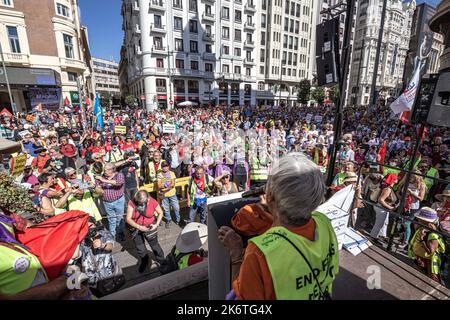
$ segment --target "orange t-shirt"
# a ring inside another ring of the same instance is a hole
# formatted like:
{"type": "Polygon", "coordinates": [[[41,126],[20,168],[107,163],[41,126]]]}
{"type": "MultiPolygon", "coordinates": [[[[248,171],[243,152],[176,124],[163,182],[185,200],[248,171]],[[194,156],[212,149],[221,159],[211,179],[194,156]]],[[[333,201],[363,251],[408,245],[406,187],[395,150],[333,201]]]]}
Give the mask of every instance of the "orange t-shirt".
{"type": "MultiPolygon", "coordinates": [[[[232,286],[238,299],[241,300],[276,300],[275,292],[271,274],[263,253],[260,250],[254,243],[249,242],[247,249],[246,247],[245,255],[238,277],[234,281],[232,286]]],[[[293,228],[287,228],[292,232],[302,236],[312,241],[314,239],[316,224],[312,217],[309,222],[301,227],[293,228]]]]}

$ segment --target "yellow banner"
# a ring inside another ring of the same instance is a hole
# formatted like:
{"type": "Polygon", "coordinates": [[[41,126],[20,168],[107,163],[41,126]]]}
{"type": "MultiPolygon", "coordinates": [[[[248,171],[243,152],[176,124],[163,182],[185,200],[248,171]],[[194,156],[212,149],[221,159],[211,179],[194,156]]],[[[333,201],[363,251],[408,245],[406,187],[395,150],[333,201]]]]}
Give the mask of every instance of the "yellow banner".
{"type": "Polygon", "coordinates": [[[11,175],[15,177],[18,176],[23,173],[27,160],[27,156],[26,154],[16,157],[12,158],[11,175]]]}

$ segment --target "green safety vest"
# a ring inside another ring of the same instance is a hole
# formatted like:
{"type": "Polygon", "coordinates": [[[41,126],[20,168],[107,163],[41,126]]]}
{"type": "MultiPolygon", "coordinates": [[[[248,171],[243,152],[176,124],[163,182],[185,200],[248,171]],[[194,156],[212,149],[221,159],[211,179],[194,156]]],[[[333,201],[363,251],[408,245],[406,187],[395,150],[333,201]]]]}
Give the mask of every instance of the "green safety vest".
{"type": "MultiPolygon", "coordinates": [[[[196,187],[192,177],[191,177],[189,183],[189,187],[190,203],[191,207],[194,203],[195,201],[195,193],[196,187]]],[[[212,194],[212,191],[214,191],[210,188],[208,179],[206,175],[205,176],[205,193],[208,194],[212,194]]]]}
{"type": "MultiPolygon", "coordinates": [[[[419,157],[414,164],[413,170],[416,170],[419,164],[422,160],[422,159],[423,158],[419,157]]],[[[409,160],[404,163],[404,169],[409,170],[410,162],[412,160],[409,160]]]]}
{"type": "MultiPolygon", "coordinates": [[[[429,192],[431,188],[432,188],[434,184],[434,180],[429,178],[424,178],[424,182],[427,188],[427,192],[429,192]]],[[[428,176],[433,177],[437,177],[438,173],[438,170],[434,168],[430,168],[426,174],[428,176]]]]}
{"type": "Polygon", "coordinates": [[[79,210],[87,213],[92,217],[94,217],[96,221],[101,221],[102,217],[89,191],[88,191],[84,193],[83,198],[82,200],[79,200],[73,196],[71,196],[68,200],[68,209],[71,210],[79,210]]]}
{"type": "Polygon", "coordinates": [[[346,174],[342,172],[338,173],[336,177],[337,177],[337,182],[336,180],[337,186],[342,186],[344,183],[345,177],[346,179],[346,174]]]}
{"type": "Polygon", "coordinates": [[[117,149],[116,153],[115,151],[111,150],[107,153],[105,158],[106,162],[116,163],[121,161],[124,160],[124,155],[122,150],[121,149],[117,149]]]}
{"type": "MultiPolygon", "coordinates": [[[[190,254],[186,254],[182,256],[178,262],[178,269],[181,270],[188,267],[188,263],[190,254]]],[[[177,248],[174,253],[175,258],[176,257],[181,254],[179,250],[177,248]]]]}
{"type": "Polygon", "coordinates": [[[153,161],[148,164],[149,170],[149,177],[151,182],[156,182],[158,174],[159,174],[162,172],[162,168],[161,165],[162,161],[160,161],[157,171],[155,171],[154,167],[154,163],[153,161]]]}
{"type": "MultiPolygon", "coordinates": [[[[446,249],[444,239],[436,233],[431,232],[428,236],[427,240],[438,240],[438,247],[434,254],[430,257],[431,261],[431,273],[436,275],[440,274],[440,269],[442,261],[441,260],[440,254],[444,253],[446,249]]],[[[416,238],[417,238],[422,229],[423,228],[419,228],[415,233],[411,241],[408,249],[408,253],[409,257],[414,258],[415,258],[415,255],[413,251],[414,243],[416,242],[416,238]]]]}
{"type": "Polygon", "coordinates": [[[383,170],[383,175],[385,176],[390,173],[396,174],[398,176],[400,172],[400,170],[398,169],[396,169],[384,167],[383,170]]]}
{"type": "MultiPolygon", "coordinates": [[[[24,291],[32,287],[39,270],[40,270],[48,282],[48,278],[37,257],[32,254],[25,249],[15,244],[8,244],[15,248],[13,249],[0,244],[0,295],[7,296],[11,296],[24,291]]],[[[6,224],[0,222],[6,229],[12,233],[14,232],[12,228],[6,224]]]]}
{"type": "Polygon", "coordinates": [[[268,166],[266,165],[261,164],[261,163],[258,159],[256,160],[251,162],[251,167],[250,165],[251,173],[251,181],[265,181],[268,179],[269,171],[268,166]]]}
{"type": "Polygon", "coordinates": [[[329,220],[326,216],[318,212],[314,212],[312,216],[316,224],[316,230],[317,240],[311,241],[294,233],[283,227],[273,227],[260,236],[250,239],[263,253],[272,277],[275,293],[278,300],[316,300],[321,299],[320,291],[310,269],[304,259],[290,243],[283,238],[273,233],[275,232],[282,234],[295,244],[305,256],[313,269],[320,284],[322,292],[328,291],[331,295],[332,284],[339,270],[339,263],[338,242],[335,233],[329,220]]]}

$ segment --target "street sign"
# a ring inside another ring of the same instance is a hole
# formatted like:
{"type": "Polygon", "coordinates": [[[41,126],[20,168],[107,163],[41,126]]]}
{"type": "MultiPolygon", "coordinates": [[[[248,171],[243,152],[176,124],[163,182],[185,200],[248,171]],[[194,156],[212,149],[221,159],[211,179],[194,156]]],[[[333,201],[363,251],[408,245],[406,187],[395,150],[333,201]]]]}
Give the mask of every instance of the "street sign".
{"type": "Polygon", "coordinates": [[[173,105],[173,100],[170,100],[169,103],[171,105],[173,105]]]}
{"type": "Polygon", "coordinates": [[[145,96],[143,95],[142,94],[140,98],[143,102],[145,100],[145,96]]]}

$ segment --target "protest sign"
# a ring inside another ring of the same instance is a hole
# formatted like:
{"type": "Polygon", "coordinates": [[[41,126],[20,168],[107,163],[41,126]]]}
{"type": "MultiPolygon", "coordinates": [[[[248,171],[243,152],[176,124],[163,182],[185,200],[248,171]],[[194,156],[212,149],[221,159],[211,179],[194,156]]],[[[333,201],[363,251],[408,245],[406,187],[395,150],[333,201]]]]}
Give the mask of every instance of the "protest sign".
{"type": "Polygon", "coordinates": [[[321,123],[323,118],[323,117],[319,115],[316,115],[314,119],[316,121],[314,122],[321,123]]]}
{"type": "Polygon", "coordinates": [[[23,173],[27,160],[27,156],[28,155],[25,154],[15,157],[12,158],[11,173],[12,176],[16,177],[23,173]]]}
{"type": "Polygon", "coordinates": [[[126,126],[116,126],[115,129],[115,133],[118,134],[125,134],[127,133],[127,129],[126,126]]]}
{"type": "Polygon", "coordinates": [[[309,113],[309,114],[306,115],[306,122],[309,123],[310,123],[311,119],[312,119],[313,115],[309,113]]]}
{"type": "Polygon", "coordinates": [[[173,124],[163,124],[163,133],[167,133],[174,134],[176,131],[176,126],[173,124]]]}

